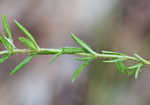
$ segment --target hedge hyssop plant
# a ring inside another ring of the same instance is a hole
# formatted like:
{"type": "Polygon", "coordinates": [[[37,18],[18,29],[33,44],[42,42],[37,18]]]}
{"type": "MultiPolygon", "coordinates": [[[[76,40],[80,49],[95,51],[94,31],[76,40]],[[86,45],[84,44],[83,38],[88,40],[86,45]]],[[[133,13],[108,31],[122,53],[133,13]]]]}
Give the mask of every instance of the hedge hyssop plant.
{"type": "Polygon", "coordinates": [[[2,63],[8,59],[10,57],[16,54],[26,54],[30,55],[19,64],[11,71],[10,75],[13,75],[17,72],[27,64],[37,55],[50,55],[52,54],[56,56],[51,60],[51,64],[52,63],[60,56],[64,54],[66,54],[79,55],[80,57],[75,60],[82,61],[83,61],[83,63],[74,73],[72,77],[72,82],[73,82],[88,64],[93,60],[98,58],[102,58],[104,59],[99,59],[106,63],[115,63],[119,72],[122,74],[135,75],[135,78],[137,78],[141,69],[144,65],[150,65],[150,61],[148,61],[136,54],[134,54],[133,58],[132,56],[128,56],[128,55],[116,52],[108,51],[103,51],[100,53],[98,53],[94,51],[85,43],[81,40],[74,34],[72,32],[72,38],[80,47],[81,48],[71,47],[67,47],[56,49],[52,49],[40,48],[31,34],[27,29],[22,26],[19,22],[15,20],[14,22],[19,29],[27,36],[25,37],[20,37],[19,40],[28,48],[26,49],[18,49],[14,44],[14,43],[10,29],[5,15],[2,17],[3,21],[3,25],[4,29],[6,32],[7,36],[3,33],[1,37],[0,38],[0,43],[3,44],[6,49],[7,50],[0,51],[0,57],[1,55],[0,62],[1,63],[2,63]],[[127,66],[123,63],[128,60],[130,60],[135,62],[137,63],[131,66],[127,66]]]}

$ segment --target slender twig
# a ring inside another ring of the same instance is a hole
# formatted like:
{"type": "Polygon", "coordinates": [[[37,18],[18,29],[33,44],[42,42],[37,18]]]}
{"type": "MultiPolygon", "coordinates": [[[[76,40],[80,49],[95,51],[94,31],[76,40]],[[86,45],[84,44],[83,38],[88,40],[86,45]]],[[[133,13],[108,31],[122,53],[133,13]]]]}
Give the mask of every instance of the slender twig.
{"type": "Polygon", "coordinates": [[[72,33],[71,32],[73,40],[82,48],[72,47],[67,47],[55,49],[45,48],[40,48],[34,38],[30,32],[17,21],[16,20],[14,21],[17,26],[21,31],[27,35],[27,39],[26,37],[20,37],[19,40],[28,48],[26,49],[18,49],[14,44],[12,34],[7,21],[6,16],[3,16],[3,25],[5,30],[7,34],[7,37],[3,32],[3,36],[1,38],[0,36],[0,41],[4,46],[6,49],[7,50],[0,51],[0,57],[1,55],[0,62],[1,63],[2,63],[6,60],[13,55],[18,54],[28,54],[29,56],[18,65],[14,68],[10,74],[13,75],[17,72],[27,64],[37,55],[56,55],[51,61],[52,64],[59,56],[66,54],[69,54],[81,56],[75,60],[83,61],[83,63],[74,73],[72,77],[72,81],[74,81],[83,70],[92,60],[97,59],[98,59],[104,62],[105,63],[115,63],[120,73],[123,74],[127,73],[129,75],[135,75],[135,78],[137,78],[141,69],[144,65],[150,65],[150,61],[146,60],[140,56],[136,54],[133,55],[135,56],[128,56],[128,55],[116,52],[108,51],[102,51],[99,53],[96,52],[90,47],[76,36],[76,35],[72,33]],[[136,62],[136,64],[128,67],[123,62],[128,60],[132,60],[130,61],[136,62]]]}
{"type": "MultiPolygon", "coordinates": [[[[36,53],[38,55],[53,55],[61,52],[61,51],[60,47],[59,49],[52,49],[44,48],[40,48],[36,50],[26,49],[15,49],[12,51],[6,50],[0,51],[0,55],[15,54],[27,54],[36,53]]],[[[77,55],[81,56],[88,57],[92,56],[96,58],[101,58],[116,59],[120,59],[118,58],[126,57],[126,60],[132,60],[138,62],[139,60],[135,57],[129,56],[119,55],[115,55],[105,54],[95,53],[94,55],[86,52],[78,53],[79,52],[73,53],[75,52],[69,53],[71,52],[66,52],[62,54],[68,54],[77,55]]],[[[150,61],[145,60],[147,61],[143,62],[144,64],[149,65],[150,65],[150,61]]]]}

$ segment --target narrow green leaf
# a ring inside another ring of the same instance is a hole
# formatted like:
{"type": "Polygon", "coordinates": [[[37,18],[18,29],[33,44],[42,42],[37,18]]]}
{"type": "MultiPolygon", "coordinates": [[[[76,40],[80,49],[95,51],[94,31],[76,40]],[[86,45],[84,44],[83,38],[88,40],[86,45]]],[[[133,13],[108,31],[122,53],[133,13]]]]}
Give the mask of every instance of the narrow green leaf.
{"type": "Polygon", "coordinates": [[[97,53],[93,51],[88,45],[78,38],[75,34],[71,33],[72,34],[72,38],[73,38],[75,42],[88,52],[95,55],[97,53]]]}
{"type": "Polygon", "coordinates": [[[119,59],[115,59],[111,60],[107,60],[103,61],[105,63],[113,63],[121,60],[119,59]]]}
{"type": "Polygon", "coordinates": [[[13,40],[11,31],[7,20],[6,16],[2,16],[3,24],[3,26],[8,36],[8,37],[11,41],[13,44],[13,40]]]}
{"type": "Polygon", "coordinates": [[[81,65],[74,73],[72,77],[72,82],[74,82],[79,75],[85,68],[91,61],[90,59],[90,61],[86,61],[82,64],[81,65]]]}
{"type": "Polygon", "coordinates": [[[135,79],[137,79],[139,75],[141,68],[143,65],[144,64],[140,64],[140,66],[139,64],[135,73],[135,79]]]}
{"type": "Polygon", "coordinates": [[[31,55],[24,60],[11,71],[10,75],[13,75],[17,73],[15,72],[17,72],[21,69],[32,60],[35,56],[35,54],[33,55],[31,55]]]}
{"type": "Polygon", "coordinates": [[[126,57],[121,57],[121,58],[110,60],[106,60],[102,62],[109,63],[115,63],[113,62],[123,61],[127,59],[126,57]]]}
{"type": "Polygon", "coordinates": [[[32,49],[36,49],[36,47],[35,47],[33,42],[30,40],[26,38],[22,37],[19,38],[19,39],[27,48],[32,49]]]}
{"type": "Polygon", "coordinates": [[[128,71],[127,74],[128,72],[128,76],[133,76],[135,72],[136,71],[131,70],[133,71],[128,71]]]}
{"type": "Polygon", "coordinates": [[[64,47],[63,49],[62,47],[63,53],[68,54],[81,53],[85,52],[85,50],[81,48],[71,47],[64,47]]]}
{"type": "Polygon", "coordinates": [[[5,48],[9,50],[13,50],[15,48],[14,44],[9,40],[11,39],[9,39],[3,34],[2,40],[1,40],[5,48]]]}
{"type": "Polygon", "coordinates": [[[121,74],[125,73],[125,72],[127,68],[123,63],[122,61],[118,61],[116,62],[115,62],[118,70],[121,74]]]}
{"type": "Polygon", "coordinates": [[[10,53],[9,55],[5,55],[0,58],[0,64],[4,63],[11,55],[10,53]]]}
{"type": "Polygon", "coordinates": [[[94,59],[94,57],[92,56],[90,57],[81,57],[76,59],[76,60],[81,61],[88,61],[94,59]]]}
{"type": "Polygon", "coordinates": [[[136,70],[137,69],[139,65],[140,65],[142,64],[138,64],[134,65],[127,68],[131,70],[136,70]]]}
{"type": "Polygon", "coordinates": [[[58,57],[62,55],[64,53],[60,52],[58,53],[57,53],[55,57],[51,60],[50,64],[54,63],[58,57]]]}
{"type": "Polygon", "coordinates": [[[102,54],[106,54],[119,55],[126,55],[118,52],[116,52],[104,50],[100,52],[104,53],[102,54]]]}
{"type": "Polygon", "coordinates": [[[144,65],[140,63],[129,67],[128,66],[128,71],[127,72],[129,76],[133,76],[131,75],[135,74],[135,78],[136,80],[139,74],[139,68],[140,68],[144,65]]]}
{"type": "Polygon", "coordinates": [[[23,32],[25,33],[23,34],[26,34],[30,40],[34,43],[34,45],[38,50],[39,47],[31,33],[24,27],[17,21],[16,20],[14,21],[18,28],[23,32]]]}
{"type": "Polygon", "coordinates": [[[131,66],[126,69],[128,69],[127,74],[128,72],[128,76],[130,76],[134,75],[136,71],[140,64],[136,64],[136,65],[131,66]]]}
{"type": "Polygon", "coordinates": [[[137,54],[135,52],[134,56],[140,61],[144,63],[150,63],[150,62],[146,60],[137,54]]]}
{"type": "Polygon", "coordinates": [[[2,38],[0,36],[0,42],[2,45],[2,38]]]}

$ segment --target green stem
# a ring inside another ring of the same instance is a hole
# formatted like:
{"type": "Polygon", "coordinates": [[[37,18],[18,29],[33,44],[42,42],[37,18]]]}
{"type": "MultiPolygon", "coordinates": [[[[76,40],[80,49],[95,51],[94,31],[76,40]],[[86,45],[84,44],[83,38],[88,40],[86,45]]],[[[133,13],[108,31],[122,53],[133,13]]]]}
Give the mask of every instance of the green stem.
{"type": "MultiPolygon", "coordinates": [[[[60,53],[62,50],[60,49],[53,49],[41,48],[36,50],[24,49],[15,49],[11,51],[7,50],[0,51],[0,55],[15,54],[30,54],[35,53],[39,55],[51,55],[60,53]]],[[[127,60],[132,60],[138,62],[139,62],[139,58],[138,60],[136,57],[121,55],[115,55],[105,54],[95,53],[94,57],[97,58],[104,58],[111,59],[115,59],[119,58],[118,59],[122,57],[126,57],[127,60]]],[[[70,54],[82,56],[89,57],[89,56],[93,56],[94,55],[86,52],[84,52],[78,53],[80,52],[75,53],[71,52],[73,53],[68,52],[68,53],[66,52],[62,54],[70,54]]],[[[150,65],[150,61],[145,60],[143,63],[143,64],[150,65]]]]}

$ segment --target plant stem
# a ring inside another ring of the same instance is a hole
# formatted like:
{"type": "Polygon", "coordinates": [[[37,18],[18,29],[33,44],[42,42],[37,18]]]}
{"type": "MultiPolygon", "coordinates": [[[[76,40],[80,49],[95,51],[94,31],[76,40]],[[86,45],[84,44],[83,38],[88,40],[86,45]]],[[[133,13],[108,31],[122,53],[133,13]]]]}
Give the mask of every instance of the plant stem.
{"type": "MultiPolygon", "coordinates": [[[[15,49],[11,51],[7,50],[0,51],[0,55],[4,55],[11,54],[13,55],[18,54],[30,54],[35,53],[39,55],[51,55],[59,53],[63,50],[59,49],[53,49],[42,48],[34,50],[26,49],[15,49]]],[[[126,57],[127,60],[132,60],[138,62],[140,61],[135,57],[123,55],[115,55],[105,54],[95,53],[94,56],[96,58],[102,58],[111,59],[115,59],[119,58],[118,59],[122,57],[126,57]]],[[[94,55],[86,52],[82,52],[78,53],[80,52],[74,53],[66,52],[62,54],[70,54],[82,56],[89,57],[89,56],[93,56],[94,55]]],[[[143,64],[150,65],[150,61],[145,60],[143,63],[143,64]]]]}

